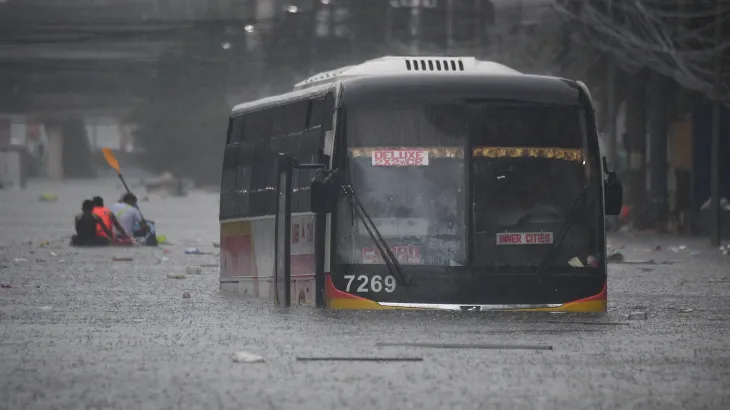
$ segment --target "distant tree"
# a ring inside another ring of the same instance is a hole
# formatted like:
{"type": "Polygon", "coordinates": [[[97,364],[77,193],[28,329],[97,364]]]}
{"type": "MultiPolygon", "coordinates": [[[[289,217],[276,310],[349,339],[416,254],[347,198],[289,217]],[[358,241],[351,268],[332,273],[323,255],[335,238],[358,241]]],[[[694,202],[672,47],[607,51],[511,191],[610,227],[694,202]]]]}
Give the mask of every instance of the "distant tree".
{"type": "Polygon", "coordinates": [[[610,55],[627,70],[647,68],[671,78],[686,88],[700,92],[713,100],[730,101],[730,83],[726,81],[717,82],[713,68],[716,58],[730,51],[730,37],[715,29],[730,19],[730,1],[724,0],[705,1],[671,0],[602,0],[590,1],[562,0],[556,8],[565,16],[583,25],[582,35],[575,38],[580,42],[610,55]]]}

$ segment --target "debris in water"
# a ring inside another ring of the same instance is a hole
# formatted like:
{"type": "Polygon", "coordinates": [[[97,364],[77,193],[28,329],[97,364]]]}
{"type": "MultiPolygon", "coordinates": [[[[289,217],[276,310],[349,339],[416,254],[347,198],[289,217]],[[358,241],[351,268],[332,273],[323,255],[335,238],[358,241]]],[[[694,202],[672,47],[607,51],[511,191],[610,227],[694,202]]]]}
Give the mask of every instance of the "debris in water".
{"type": "Polygon", "coordinates": [[[56,195],[50,194],[43,194],[45,195],[40,195],[38,199],[41,202],[55,202],[59,199],[58,198],[56,195]]]}
{"type": "Polygon", "coordinates": [[[217,264],[201,264],[200,267],[205,268],[216,268],[220,266],[217,264]]]}
{"type": "Polygon", "coordinates": [[[133,258],[131,257],[115,257],[114,256],[113,261],[118,262],[126,262],[133,261],[133,258]]]}
{"type": "Polygon", "coordinates": [[[184,253],[187,254],[196,254],[201,255],[205,253],[201,252],[198,248],[187,248],[184,253]]]}
{"type": "Polygon", "coordinates": [[[220,248],[220,243],[214,241],[213,243],[213,247],[216,248],[220,248]]]}
{"type": "Polygon", "coordinates": [[[58,255],[54,252],[50,252],[50,256],[56,257],[58,255]]]}
{"type": "Polygon", "coordinates": [[[186,267],[186,273],[190,275],[197,275],[202,274],[202,268],[198,266],[190,266],[186,267]]]}
{"type": "Polygon", "coordinates": [[[422,362],[424,358],[420,357],[297,357],[296,360],[299,361],[359,361],[382,362],[388,361],[399,362],[422,362]]]}
{"type": "Polygon", "coordinates": [[[0,288],[2,288],[9,289],[13,287],[9,284],[0,284],[0,288]]]}
{"type": "Polygon", "coordinates": [[[186,279],[186,275],[182,274],[168,274],[167,277],[169,279],[186,279]]]}
{"type": "Polygon", "coordinates": [[[186,291],[182,293],[184,294],[182,295],[183,299],[190,299],[191,297],[190,293],[186,291]]]}
{"type": "Polygon", "coordinates": [[[47,247],[50,243],[50,242],[46,240],[47,241],[44,241],[40,242],[39,246],[42,247],[47,247]]]}
{"type": "Polygon", "coordinates": [[[635,311],[637,312],[632,312],[628,314],[628,320],[646,320],[648,316],[646,312],[640,311],[635,311]]]}
{"type": "Polygon", "coordinates": [[[42,306],[38,308],[39,310],[46,311],[50,311],[52,310],[52,306],[42,306]]]}
{"type": "Polygon", "coordinates": [[[232,361],[236,363],[260,363],[265,362],[264,358],[260,356],[250,353],[242,351],[239,351],[232,354],[232,361]]]}
{"type": "Polygon", "coordinates": [[[688,247],[685,245],[681,245],[677,248],[680,250],[684,250],[688,247]]]}
{"type": "Polygon", "coordinates": [[[625,259],[622,253],[618,252],[616,252],[609,254],[607,257],[607,261],[612,262],[623,262],[625,259]]]}
{"type": "Polygon", "coordinates": [[[16,263],[20,263],[27,262],[27,259],[23,258],[15,258],[14,261],[16,263]]]}
{"type": "Polygon", "coordinates": [[[415,347],[438,348],[475,349],[511,350],[553,350],[553,347],[549,345],[526,345],[488,344],[465,344],[443,343],[378,343],[375,345],[382,347],[388,346],[389,347],[400,346],[415,347]]]}
{"type": "Polygon", "coordinates": [[[660,251],[662,250],[662,246],[658,245],[652,250],[655,251],[660,251]]]}
{"type": "Polygon", "coordinates": [[[692,308],[683,308],[685,309],[680,309],[679,312],[682,313],[690,313],[694,311],[694,309],[692,308]]]}

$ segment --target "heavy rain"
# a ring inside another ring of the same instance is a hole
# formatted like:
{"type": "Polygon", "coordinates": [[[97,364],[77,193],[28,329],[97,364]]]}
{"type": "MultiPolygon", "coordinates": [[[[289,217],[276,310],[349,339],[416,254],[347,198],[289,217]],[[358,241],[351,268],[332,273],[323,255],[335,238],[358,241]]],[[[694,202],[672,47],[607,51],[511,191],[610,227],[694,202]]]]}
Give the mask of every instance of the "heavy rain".
{"type": "Polygon", "coordinates": [[[730,1],[636,0],[71,0],[0,0],[0,409],[730,409],[730,161],[730,47],[730,1]]]}

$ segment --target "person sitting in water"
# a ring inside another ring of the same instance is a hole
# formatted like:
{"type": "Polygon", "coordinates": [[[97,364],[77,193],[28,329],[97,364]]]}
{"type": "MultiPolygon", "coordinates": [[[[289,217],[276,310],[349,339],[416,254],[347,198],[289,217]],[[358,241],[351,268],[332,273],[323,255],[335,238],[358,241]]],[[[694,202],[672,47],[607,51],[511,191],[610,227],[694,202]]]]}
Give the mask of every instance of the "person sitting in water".
{"type": "Polygon", "coordinates": [[[107,246],[111,244],[110,238],[112,234],[108,228],[103,223],[99,217],[93,213],[94,205],[92,201],[87,199],[82,202],[82,213],[75,217],[75,223],[76,235],[71,236],[71,246],[107,246]],[[104,236],[97,235],[97,228],[105,232],[104,236]]]}
{"type": "Polygon", "coordinates": [[[131,238],[126,231],[121,225],[115,216],[104,204],[103,200],[100,196],[96,196],[92,200],[94,206],[93,213],[98,216],[102,223],[107,229],[105,230],[100,227],[97,227],[97,236],[107,237],[114,243],[119,243],[126,244],[131,243],[131,238]],[[114,228],[119,235],[115,235],[114,228]],[[109,237],[108,233],[112,233],[109,237]]]}
{"type": "Polygon", "coordinates": [[[148,233],[149,229],[143,218],[141,213],[137,205],[137,198],[133,193],[128,193],[122,196],[120,201],[111,206],[111,210],[123,228],[125,232],[130,233],[135,237],[143,237],[148,233]],[[134,228],[138,226],[137,230],[134,228]]]}

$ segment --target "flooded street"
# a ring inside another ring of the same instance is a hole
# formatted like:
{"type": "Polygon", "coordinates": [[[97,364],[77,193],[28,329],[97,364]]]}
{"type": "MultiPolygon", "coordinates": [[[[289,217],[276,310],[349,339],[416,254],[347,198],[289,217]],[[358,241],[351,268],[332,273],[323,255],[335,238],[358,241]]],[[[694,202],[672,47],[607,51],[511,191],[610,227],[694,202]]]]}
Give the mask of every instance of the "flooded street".
{"type": "Polygon", "coordinates": [[[217,194],[194,191],[186,198],[151,197],[139,207],[171,244],[155,248],[74,249],[68,246],[74,219],[83,198],[101,194],[110,205],[122,192],[113,179],[31,183],[26,191],[0,190],[0,283],[11,286],[0,289],[0,409],[422,409],[427,408],[482,409],[720,409],[730,407],[730,302],[730,257],[709,246],[706,239],[612,236],[608,242],[630,262],[609,265],[609,313],[601,316],[427,312],[337,312],[304,308],[280,309],[268,303],[218,291],[218,206],[217,194]],[[316,357],[418,357],[422,362],[309,362],[296,359],[316,357]],[[538,349],[439,348],[416,346],[381,346],[385,343],[501,344],[505,347],[542,347],[538,349]],[[235,363],[231,355],[243,351],[264,357],[264,363],[235,363]],[[42,194],[58,195],[57,203],[38,201],[42,194]],[[186,255],[184,250],[195,246],[207,255],[186,255]],[[202,265],[200,275],[186,268],[202,265]]]}

